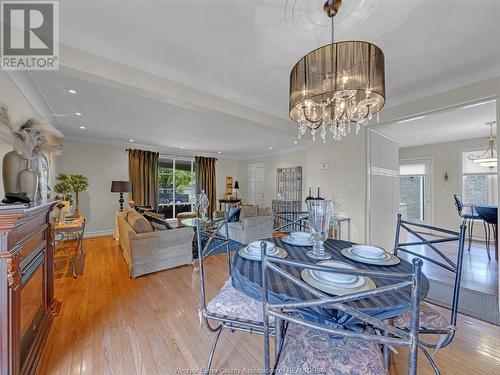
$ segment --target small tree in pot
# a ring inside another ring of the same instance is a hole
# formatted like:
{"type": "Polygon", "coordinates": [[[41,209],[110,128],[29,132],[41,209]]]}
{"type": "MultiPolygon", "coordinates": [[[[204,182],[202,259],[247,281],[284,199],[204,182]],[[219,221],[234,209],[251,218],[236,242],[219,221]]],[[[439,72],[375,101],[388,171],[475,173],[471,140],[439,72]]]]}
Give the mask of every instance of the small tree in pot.
{"type": "Polygon", "coordinates": [[[79,193],[86,190],[89,184],[87,176],[64,173],[60,173],[57,178],[58,183],[54,186],[54,190],[58,193],[63,194],[66,200],[72,201],[72,197],[71,193],[75,191],[75,196],[76,206],[74,211],[74,215],[77,216],[79,215],[79,193]]]}

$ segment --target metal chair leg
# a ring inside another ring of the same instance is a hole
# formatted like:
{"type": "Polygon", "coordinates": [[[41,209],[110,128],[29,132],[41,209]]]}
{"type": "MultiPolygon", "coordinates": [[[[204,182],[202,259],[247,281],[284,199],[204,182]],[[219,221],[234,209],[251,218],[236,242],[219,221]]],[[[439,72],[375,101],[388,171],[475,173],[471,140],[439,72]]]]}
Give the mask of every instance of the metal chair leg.
{"type": "Polygon", "coordinates": [[[223,330],[223,329],[222,325],[219,330],[217,332],[213,342],[212,345],[210,352],[208,361],[204,374],[206,375],[210,374],[210,371],[214,355],[218,341],[223,330]]]}
{"type": "Polygon", "coordinates": [[[469,226],[469,237],[468,252],[470,252],[472,240],[473,234],[474,220],[472,219],[470,220],[469,221],[470,225],[469,226]]]}
{"type": "Polygon", "coordinates": [[[491,232],[489,223],[486,223],[486,229],[487,227],[486,236],[486,248],[489,261],[491,261],[490,250],[490,246],[491,232]]]}
{"type": "Polygon", "coordinates": [[[420,349],[433,369],[436,375],[441,375],[439,369],[429,353],[428,353],[426,349],[419,345],[420,349]]]}

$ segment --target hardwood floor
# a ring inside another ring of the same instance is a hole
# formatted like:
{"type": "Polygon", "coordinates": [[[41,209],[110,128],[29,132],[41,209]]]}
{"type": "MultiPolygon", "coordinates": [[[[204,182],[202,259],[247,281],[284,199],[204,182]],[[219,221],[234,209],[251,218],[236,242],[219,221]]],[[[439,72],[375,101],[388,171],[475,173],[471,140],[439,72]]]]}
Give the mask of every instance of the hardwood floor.
{"type": "MultiPolygon", "coordinates": [[[[468,241],[466,241],[463,260],[462,287],[473,290],[489,294],[498,295],[498,263],[494,257],[494,245],[492,244],[490,248],[492,258],[489,262],[484,242],[477,241],[473,241],[470,252],[467,251],[468,241]]],[[[450,283],[454,284],[454,274],[443,269],[429,262],[424,262],[423,271],[428,278],[450,283]]],[[[456,263],[457,255],[457,242],[444,243],[438,244],[435,246],[456,263]]],[[[442,261],[434,252],[427,247],[423,246],[414,246],[412,251],[428,256],[434,259],[442,261]]],[[[420,241],[414,235],[408,234],[408,241],[420,241]]],[[[411,259],[408,254],[400,253],[401,257],[411,259]]],[[[433,236],[425,235],[426,239],[433,236]]]]}
{"type": "MultiPolygon", "coordinates": [[[[197,309],[199,302],[199,287],[197,269],[192,266],[185,266],[130,280],[120,249],[111,237],[85,240],[87,253],[83,275],[74,280],[64,268],[68,265],[61,259],[57,264],[56,297],[63,303],[60,315],[55,320],[37,374],[71,375],[82,374],[198,374],[196,371],[177,372],[176,369],[198,369],[205,365],[212,337],[199,324],[197,309]]],[[[435,358],[444,374],[499,374],[500,362],[500,328],[465,316],[461,316],[455,341],[451,346],[435,354],[435,358]]],[[[262,337],[239,333],[224,333],[214,360],[214,368],[237,369],[248,369],[260,368],[262,364],[262,337]]],[[[208,260],[207,280],[213,280],[208,289],[208,294],[213,295],[222,285],[226,277],[224,256],[215,256],[208,260]]],[[[405,350],[401,349],[394,362],[392,374],[406,374],[405,350]]],[[[420,357],[419,374],[434,374],[429,366],[420,357]]],[[[236,370],[225,374],[243,374],[241,370],[236,370]]]]}

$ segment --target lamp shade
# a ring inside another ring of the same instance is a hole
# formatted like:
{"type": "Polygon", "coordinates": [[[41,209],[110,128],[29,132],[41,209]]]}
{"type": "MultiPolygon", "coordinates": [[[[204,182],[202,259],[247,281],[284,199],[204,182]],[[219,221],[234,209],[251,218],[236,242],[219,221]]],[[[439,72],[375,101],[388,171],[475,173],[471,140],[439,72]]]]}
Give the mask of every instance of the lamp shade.
{"type": "Polygon", "coordinates": [[[234,188],[235,189],[239,189],[239,185],[238,181],[235,181],[234,188]]]}
{"type": "Polygon", "coordinates": [[[132,192],[131,191],[131,185],[130,181],[112,181],[111,188],[111,192],[120,193],[132,192]]]}

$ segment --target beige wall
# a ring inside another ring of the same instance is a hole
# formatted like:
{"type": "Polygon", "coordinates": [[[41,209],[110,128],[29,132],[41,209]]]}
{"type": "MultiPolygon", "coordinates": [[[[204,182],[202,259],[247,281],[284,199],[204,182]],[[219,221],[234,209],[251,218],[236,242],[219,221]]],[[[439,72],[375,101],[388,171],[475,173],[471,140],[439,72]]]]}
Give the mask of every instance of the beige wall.
{"type": "MultiPolygon", "coordinates": [[[[9,107],[9,111],[13,118],[22,119],[32,117],[39,117],[39,115],[30,103],[13,83],[9,78],[5,72],[0,71],[0,103],[6,104],[9,107]]],[[[0,164],[6,152],[13,150],[9,145],[4,143],[2,139],[0,139],[0,164]]],[[[4,197],[4,193],[2,177],[0,174],[0,200],[4,197]]]]}
{"type": "MultiPolygon", "coordinates": [[[[265,192],[264,199],[265,205],[270,207],[273,199],[276,199],[277,192],[276,179],[276,173],[278,168],[288,168],[302,166],[303,168],[303,198],[305,198],[305,192],[307,171],[306,150],[295,151],[256,158],[246,162],[245,171],[246,175],[248,176],[248,165],[253,164],[264,164],[265,184],[265,192]]],[[[247,178],[245,183],[248,184],[248,177],[247,178]]]]}
{"type": "Polygon", "coordinates": [[[307,185],[312,185],[313,191],[320,185],[322,197],[330,200],[334,197],[339,206],[336,210],[352,218],[352,241],[361,242],[365,241],[366,231],[366,198],[367,174],[366,129],[362,128],[358,136],[350,134],[340,141],[328,140],[326,144],[321,141],[308,141],[307,148],[307,185]],[[328,163],[328,169],[320,169],[320,163],[328,163]]]}
{"type": "Polygon", "coordinates": [[[225,190],[225,177],[233,177],[233,187],[235,181],[238,181],[240,188],[238,192],[238,197],[244,201],[246,197],[247,187],[247,166],[246,161],[242,160],[227,159],[218,157],[216,164],[216,181],[217,199],[223,198],[225,190]]]}
{"type": "MultiPolygon", "coordinates": [[[[81,194],[81,209],[88,221],[87,228],[87,235],[106,235],[111,233],[114,228],[115,213],[119,207],[119,194],[110,192],[111,180],[128,180],[128,156],[125,150],[126,146],[66,140],[64,144],[64,152],[57,162],[57,173],[65,172],[83,174],[89,178],[89,186],[86,192],[81,194]]],[[[217,196],[222,197],[224,190],[225,176],[231,176],[237,179],[241,179],[240,184],[244,193],[246,185],[246,162],[238,160],[219,158],[216,164],[217,188],[217,196]]],[[[128,202],[128,197],[126,193],[123,198],[128,202]]]]}
{"type": "MultiPolygon", "coordinates": [[[[433,224],[437,226],[457,231],[461,221],[458,216],[453,199],[453,194],[457,194],[461,195],[461,154],[461,150],[487,146],[485,138],[469,140],[437,144],[405,148],[401,148],[399,153],[400,159],[405,159],[431,157],[433,168],[432,184],[433,208],[433,224]],[[445,171],[449,172],[449,180],[446,182],[443,177],[445,171]]],[[[475,235],[485,235],[482,227],[475,230],[475,235]]]]}

